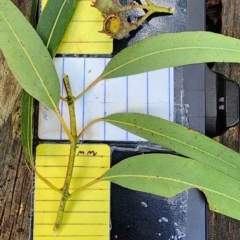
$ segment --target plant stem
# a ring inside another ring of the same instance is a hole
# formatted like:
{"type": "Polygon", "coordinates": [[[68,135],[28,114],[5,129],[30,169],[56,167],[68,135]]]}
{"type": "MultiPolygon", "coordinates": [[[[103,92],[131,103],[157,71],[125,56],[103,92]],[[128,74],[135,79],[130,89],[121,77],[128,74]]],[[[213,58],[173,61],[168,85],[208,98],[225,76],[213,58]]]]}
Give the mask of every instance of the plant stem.
{"type": "Polygon", "coordinates": [[[134,24],[133,25],[133,31],[135,29],[143,23],[153,12],[152,10],[149,10],[139,21],[134,24]]]}
{"type": "Polygon", "coordinates": [[[56,191],[61,194],[62,193],[61,189],[60,189],[55,186],[41,175],[37,170],[33,164],[31,164],[31,167],[34,171],[38,177],[40,179],[47,185],[52,189],[56,191]]]}
{"type": "Polygon", "coordinates": [[[93,87],[99,82],[102,80],[103,80],[102,75],[100,75],[97,79],[92,82],[86,89],[85,88],[83,92],[82,92],[74,98],[75,100],[75,101],[79,99],[80,98],[93,87]]]}
{"type": "Polygon", "coordinates": [[[60,203],[58,211],[56,220],[54,225],[54,229],[53,229],[55,236],[58,231],[61,225],[64,212],[67,201],[69,197],[70,196],[69,191],[72,175],[74,164],[75,156],[76,152],[77,142],[71,142],[70,149],[69,159],[67,169],[67,171],[63,188],[62,187],[62,191],[60,203]]]}
{"type": "Polygon", "coordinates": [[[67,135],[70,141],[73,141],[73,138],[70,131],[69,130],[63,118],[62,117],[60,112],[58,108],[56,106],[55,111],[55,112],[59,120],[67,135]]]}
{"type": "Polygon", "coordinates": [[[88,187],[101,181],[103,180],[100,178],[98,178],[84,185],[78,189],[74,191],[74,192],[69,195],[68,199],[72,198],[75,194],[84,189],[88,187]]]}
{"type": "Polygon", "coordinates": [[[153,12],[164,13],[170,13],[170,14],[174,13],[174,12],[173,8],[159,7],[152,4],[150,5],[135,5],[136,8],[140,8],[150,10],[153,12]]]}
{"type": "Polygon", "coordinates": [[[151,12],[166,13],[172,14],[174,13],[174,9],[170,7],[163,7],[154,5],[150,0],[146,0],[147,4],[148,5],[142,5],[135,3],[134,2],[126,6],[121,6],[120,10],[121,12],[124,11],[130,10],[134,8],[139,8],[149,10],[153,11],[151,12]]]}
{"type": "Polygon", "coordinates": [[[72,94],[72,92],[68,76],[66,75],[64,75],[63,82],[64,80],[64,84],[67,94],[66,100],[67,100],[69,111],[70,120],[70,124],[71,134],[74,139],[74,141],[77,136],[77,129],[75,115],[75,108],[74,106],[75,98],[72,94]]]}
{"type": "Polygon", "coordinates": [[[65,98],[61,96],[60,95],[60,99],[63,101],[67,102],[66,98],[65,98]]]}
{"type": "Polygon", "coordinates": [[[77,137],[78,140],[80,140],[81,136],[94,124],[98,122],[102,121],[102,118],[98,118],[100,119],[96,119],[90,122],[81,132],[77,137]]]}
{"type": "Polygon", "coordinates": [[[56,234],[61,225],[64,212],[67,201],[70,195],[69,190],[71,182],[75,159],[76,154],[77,142],[77,131],[75,114],[75,110],[74,103],[75,101],[73,96],[72,93],[69,81],[68,76],[65,75],[63,81],[64,79],[64,84],[66,89],[67,95],[67,100],[69,112],[70,120],[70,124],[71,134],[70,132],[71,137],[70,142],[71,142],[70,147],[70,151],[67,169],[66,175],[64,183],[61,194],[61,198],[58,212],[54,227],[54,234],[56,234]]]}

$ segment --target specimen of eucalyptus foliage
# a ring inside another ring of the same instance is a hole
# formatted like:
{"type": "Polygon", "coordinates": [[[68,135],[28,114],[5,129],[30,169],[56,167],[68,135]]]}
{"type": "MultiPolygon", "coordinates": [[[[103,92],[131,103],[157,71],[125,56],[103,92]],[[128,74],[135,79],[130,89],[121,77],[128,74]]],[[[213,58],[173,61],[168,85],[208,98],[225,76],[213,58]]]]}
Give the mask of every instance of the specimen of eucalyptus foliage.
{"type": "MultiPolygon", "coordinates": [[[[81,190],[99,181],[108,180],[128,188],[160,195],[167,197],[171,197],[189,188],[198,188],[206,195],[209,205],[212,210],[240,220],[240,191],[239,187],[240,179],[240,163],[239,154],[197,132],[159,118],[142,114],[132,113],[119,113],[95,120],[78,134],[76,126],[74,103],[80,98],[92,87],[101,80],[111,78],[111,82],[117,77],[155,70],[162,68],[202,62],[240,62],[240,41],[236,39],[206,32],[188,32],[164,34],[148,38],[127,48],[112,58],[101,75],[78,96],[73,96],[67,75],[63,78],[67,97],[60,96],[59,81],[52,60],[63,34],[57,35],[59,31],[64,33],[75,8],[67,4],[68,0],[50,0],[44,12],[56,2],[60,2],[57,9],[52,8],[55,13],[41,15],[54,24],[48,24],[44,30],[42,25],[46,19],[41,19],[36,31],[10,0],[0,0],[0,47],[10,68],[17,80],[29,95],[24,95],[24,103],[22,125],[23,145],[26,156],[31,166],[36,173],[49,187],[60,193],[60,205],[54,229],[55,233],[60,228],[66,202],[81,190]],[[121,162],[110,169],[104,175],[71,193],[69,191],[78,140],[91,125],[100,121],[106,121],[141,137],[179,153],[187,158],[175,155],[155,154],[149,154],[132,157],[121,162]],[[70,142],[69,153],[69,162],[64,185],[60,190],[50,182],[42,177],[34,166],[32,151],[32,106],[31,96],[54,111],[68,136],[70,142]],[[65,123],[59,111],[58,106],[60,100],[68,102],[70,119],[70,129],[65,123]],[[66,11],[68,16],[63,30],[60,23],[64,19],[66,11]],[[51,41],[52,45],[44,46],[51,41]],[[48,35],[43,36],[46,31],[48,35]],[[60,10],[66,7],[65,11],[60,10]]],[[[77,2],[72,0],[73,4],[77,2]]]]}
{"type": "Polygon", "coordinates": [[[92,7],[96,7],[102,14],[104,18],[103,24],[103,28],[101,32],[106,34],[111,37],[117,39],[121,39],[127,36],[129,32],[138,28],[151,14],[156,13],[167,13],[171,14],[175,11],[171,8],[161,7],[154,4],[149,0],[146,0],[147,5],[142,5],[132,1],[127,5],[122,5],[119,0],[104,1],[102,0],[97,0],[93,3],[92,7]],[[126,15],[126,11],[130,10],[135,8],[139,8],[147,10],[147,13],[143,16],[137,21],[133,23],[128,21],[128,17],[126,15]]]}

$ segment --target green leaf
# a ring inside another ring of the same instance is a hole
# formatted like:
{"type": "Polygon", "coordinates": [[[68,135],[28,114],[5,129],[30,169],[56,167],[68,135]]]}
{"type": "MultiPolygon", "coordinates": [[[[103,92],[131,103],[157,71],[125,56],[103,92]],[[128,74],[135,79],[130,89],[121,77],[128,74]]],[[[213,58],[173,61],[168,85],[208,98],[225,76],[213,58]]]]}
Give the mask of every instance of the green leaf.
{"type": "Polygon", "coordinates": [[[130,189],[151,193],[170,198],[183,191],[192,188],[197,188],[205,194],[209,204],[210,209],[236,219],[240,220],[240,213],[239,209],[240,205],[240,193],[239,182],[232,178],[214,169],[194,160],[168,154],[144,154],[126,159],[114,166],[103,175],[100,179],[103,180],[107,180],[130,189]]]}
{"type": "Polygon", "coordinates": [[[48,1],[41,15],[37,28],[37,32],[38,32],[49,51],[52,57],[54,57],[63,38],[65,33],[74,13],[76,8],[79,1],[80,0],[48,0],[48,1]]]}
{"type": "Polygon", "coordinates": [[[33,136],[33,127],[32,123],[33,113],[33,100],[32,96],[27,93],[27,92],[23,90],[22,95],[22,99],[21,118],[21,125],[22,143],[24,152],[27,159],[31,165],[34,165],[32,150],[33,144],[33,140],[32,142],[33,136]]]}
{"type": "Polygon", "coordinates": [[[135,113],[117,113],[103,118],[103,120],[134,134],[146,139],[154,143],[172,150],[178,153],[196,160],[210,167],[236,179],[240,181],[240,158],[239,154],[232,150],[199,133],[175,123],[153,116],[135,113]]]}
{"type": "Polygon", "coordinates": [[[21,129],[23,150],[27,160],[38,177],[46,184],[51,188],[60,193],[61,193],[61,190],[59,189],[46,179],[39,173],[35,167],[35,164],[33,158],[33,151],[32,153],[33,145],[33,125],[32,121],[33,115],[33,100],[32,96],[27,93],[27,92],[23,90],[22,95],[22,100],[21,117],[21,129]]]}
{"type": "Polygon", "coordinates": [[[36,28],[37,19],[37,15],[39,3],[39,0],[32,0],[32,6],[30,15],[29,20],[29,21],[34,28],[36,28]]]}
{"type": "MultiPolygon", "coordinates": [[[[33,104],[33,99],[27,92],[23,91],[22,101],[21,116],[21,125],[22,137],[23,149],[27,159],[33,165],[32,150],[33,145],[32,140],[33,135],[32,131],[33,125],[32,127],[33,104]]],[[[44,31],[44,29],[47,30],[45,27],[56,24],[55,31],[50,34],[59,34],[56,32],[61,30],[63,34],[58,35],[57,38],[55,37],[55,41],[50,41],[54,39],[53,38],[49,40],[50,43],[49,47],[57,50],[58,46],[60,43],[67,27],[66,24],[68,24],[66,20],[63,24],[63,21],[61,27],[56,21],[55,16],[49,12],[52,8],[60,3],[60,1],[55,2],[51,0],[49,0],[42,18],[41,17],[41,22],[38,26],[40,30],[44,31]],[[48,21],[46,25],[46,17],[48,21]],[[47,12],[50,15],[46,15],[47,12]]],[[[33,26],[35,25],[38,0],[34,0],[30,17],[30,21],[33,26]]],[[[39,34],[41,38],[46,39],[46,33],[40,31],[39,34]]],[[[67,9],[66,13],[61,15],[61,18],[66,17],[66,19],[69,14],[67,9]]],[[[66,5],[65,9],[70,5],[66,5]]],[[[56,8],[54,8],[57,14],[56,8]]],[[[57,52],[54,52],[54,56],[55,54],[57,52]]],[[[54,36],[49,36],[52,37],[54,36]]]]}
{"type": "Polygon", "coordinates": [[[189,64],[209,62],[240,62],[240,41],[237,39],[209,32],[182,32],[180,33],[170,33],[153,36],[141,41],[126,48],[112,58],[101,75],[101,79],[105,79],[118,77],[146,72],[168,67],[180,66],[189,64]]]}
{"type": "Polygon", "coordinates": [[[16,79],[27,92],[39,101],[51,109],[55,109],[58,104],[60,96],[60,89],[58,77],[51,57],[45,46],[40,38],[27,20],[12,2],[8,0],[0,0],[0,30],[1,34],[0,41],[0,47],[9,66],[16,79]]]}
{"type": "MultiPolygon", "coordinates": [[[[27,160],[30,164],[30,165],[34,165],[32,149],[33,149],[33,124],[32,120],[33,114],[33,97],[30,95],[24,90],[22,91],[21,116],[21,136],[23,148],[24,153],[27,160]]],[[[36,27],[38,3],[38,0],[33,0],[32,5],[31,13],[30,14],[29,21],[34,28],[36,27]]]]}

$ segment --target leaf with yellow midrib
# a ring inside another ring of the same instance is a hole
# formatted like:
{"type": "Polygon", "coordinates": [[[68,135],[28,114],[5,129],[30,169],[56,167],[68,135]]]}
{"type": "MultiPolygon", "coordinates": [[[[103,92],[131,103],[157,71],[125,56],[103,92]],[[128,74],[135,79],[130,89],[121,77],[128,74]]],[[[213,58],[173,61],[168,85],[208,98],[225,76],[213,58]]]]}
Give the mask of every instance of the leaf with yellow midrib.
{"type": "Polygon", "coordinates": [[[240,40],[219,34],[201,31],[194,32],[189,32],[171,33],[161,34],[147,38],[124,49],[110,60],[106,67],[101,75],[101,79],[106,79],[141,73],[169,67],[183,66],[183,65],[208,62],[240,62],[240,40]]]}
{"type": "Polygon", "coordinates": [[[117,113],[105,117],[103,120],[134,134],[148,140],[149,141],[174,151],[180,154],[196,160],[235,179],[240,180],[240,158],[238,153],[209,138],[204,135],[175,123],[153,116],[139,113],[117,113]]]}
{"type": "Polygon", "coordinates": [[[240,202],[240,194],[239,181],[222,173],[216,169],[206,166],[206,165],[195,160],[169,154],[145,154],[131,157],[120,162],[107,171],[99,180],[107,180],[130,189],[154,194],[169,198],[173,197],[177,194],[187,189],[196,188],[203,192],[207,199],[210,209],[217,212],[239,220],[240,220],[240,214],[239,210],[240,202]]]}
{"type": "Polygon", "coordinates": [[[48,49],[52,57],[54,57],[57,51],[59,46],[61,43],[68,26],[72,18],[78,3],[79,3],[79,0],[48,0],[48,1],[42,13],[37,26],[37,31],[40,36],[48,49]]]}
{"type": "Polygon", "coordinates": [[[31,95],[50,109],[55,109],[58,105],[60,94],[60,89],[58,77],[51,57],[48,51],[44,45],[41,39],[31,25],[13,3],[8,0],[0,0],[0,30],[1,34],[0,41],[0,47],[7,62],[9,67],[17,80],[24,89],[31,95]]]}

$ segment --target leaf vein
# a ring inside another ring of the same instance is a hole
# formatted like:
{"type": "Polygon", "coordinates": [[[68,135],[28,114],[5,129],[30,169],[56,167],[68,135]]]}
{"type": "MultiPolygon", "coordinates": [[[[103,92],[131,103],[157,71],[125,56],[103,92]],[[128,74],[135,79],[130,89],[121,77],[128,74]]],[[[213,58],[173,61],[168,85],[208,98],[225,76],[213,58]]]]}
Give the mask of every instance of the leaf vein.
{"type": "Polygon", "coordinates": [[[56,106],[49,93],[47,90],[47,89],[42,78],[39,74],[29,55],[26,50],[21,43],[17,35],[5,16],[1,10],[0,13],[11,31],[13,35],[19,44],[20,47],[25,54],[29,61],[37,76],[38,76],[39,80],[43,86],[44,89],[52,104],[56,109],[56,106]]]}
{"type": "MultiPolygon", "coordinates": [[[[154,134],[160,136],[164,137],[171,140],[172,141],[177,142],[190,148],[194,149],[207,155],[220,161],[237,169],[239,169],[238,167],[232,164],[231,164],[224,160],[199,148],[193,146],[186,143],[180,141],[176,139],[151,130],[141,126],[141,129],[154,134]]],[[[115,120],[107,119],[108,122],[113,122],[121,124],[124,124],[132,127],[139,128],[137,125],[132,124],[115,120]]]]}
{"type": "MultiPolygon", "coordinates": [[[[214,190],[201,186],[194,184],[189,183],[181,180],[165,177],[155,176],[151,176],[151,179],[160,179],[172,182],[175,182],[180,183],[185,185],[190,186],[189,189],[192,188],[196,188],[203,191],[214,193],[216,194],[232,200],[238,202],[236,203],[240,203],[240,200],[237,199],[233,197],[231,197],[225,194],[218,191],[214,190]]],[[[149,176],[141,175],[120,175],[122,176],[116,175],[111,175],[113,176],[102,177],[101,180],[110,180],[111,182],[111,179],[131,177],[138,178],[145,178],[150,179],[150,177],[149,176]]]]}
{"type": "Polygon", "coordinates": [[[46,47],[49,48],[49,45],[51,41],[55,28],[56,25],[59,19],[63,9],[66,3],[66,0],[65,0],[60,9],[54,22],[53,27],[50,33],[50,35],[47,42],[46,47]]]}
{"type": "Polygon", "coordinates": [[[179,50],[183,50],[187,48],[187,50],[192,49],[204,49],[219,50],[223,51],[224,50],[236,52],[240,52],[240,51],[233,49],[220,48],[212,47],[180,47],[182,48],[177,48],[162,50],[154,52],[144,55],[135,58],[122,64],[108,72],[102,75],[102,78],[104,78],[108,75],[116,71],[129,64],[150,56],[152,56],[156,54],[160,54],[161,53],[174,51],[179,50]]]}

